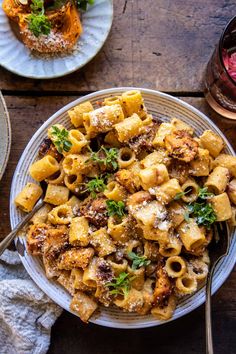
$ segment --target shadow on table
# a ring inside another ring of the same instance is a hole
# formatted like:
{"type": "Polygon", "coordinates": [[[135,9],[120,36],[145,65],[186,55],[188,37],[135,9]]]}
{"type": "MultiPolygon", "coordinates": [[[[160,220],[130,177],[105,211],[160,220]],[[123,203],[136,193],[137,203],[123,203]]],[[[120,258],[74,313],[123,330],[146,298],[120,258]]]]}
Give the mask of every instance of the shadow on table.
{"type": "MultiPolygon", "coordinates": [[[[64,312],[53,327],[51,345],[48,354],[148,354],[195,354],[205,353],[205,347],[204,308],[203,306],[181,319],[162,326],[139,330],[120,330],[101,327],[92,324],[86,325],[82,323],[79,319],[69,313],[64,312]]],[[[225,314],[222,319],[222,313],[215,312],[214,315],[214,328],[215,354],[231,354],[235,353],[236,343],[235,337],[233,334],[235,326],[235,318],[225,314]]]]}

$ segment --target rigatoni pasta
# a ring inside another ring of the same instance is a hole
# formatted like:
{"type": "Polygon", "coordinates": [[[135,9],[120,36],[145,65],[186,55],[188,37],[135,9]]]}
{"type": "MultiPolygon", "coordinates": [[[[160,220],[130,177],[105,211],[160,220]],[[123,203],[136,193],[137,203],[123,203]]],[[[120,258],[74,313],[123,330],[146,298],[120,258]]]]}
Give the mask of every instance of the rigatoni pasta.
{"type": "MultiPolygon", "coordinates": [[[[141,92],[137,90],[132,90],[113,97],[107,97],[95,107],[88,101],[72,108],[68,113],[74,128],[67,130],[63,125],[57,124],[48,129],[48,138],[54,149],[41,154],[40,159],[32,164],[29,172],[34,181],[47,183],[44,208],[36,214],[28,231],[27,242],[29,252],[42,258],[47,277],[56,279],[72,295],[71,310],[79,315],[86,323],[100,304],[107,306],[115,305],[124,311],[137,312],[140,316],[151,313],[157,320],[167,320],[172,316],[180,297],[194,293],[206,278],[210,263],[207,248],[212,238],[212,227],[215,222],[228,221],[233,228],[236,224],[236,208],[230,204],[236,205],[236,157],[225,154],[223,140],[214,132],[207,130],[199,137],[194,136],[194,129],[179,118],[174,118],[169,122],[158,122],[147,110],[141,92]]],[[[26,212],[30,211],[43,193],[39,184],[29,183],[16,198],[15,204],[26,212]]]]}

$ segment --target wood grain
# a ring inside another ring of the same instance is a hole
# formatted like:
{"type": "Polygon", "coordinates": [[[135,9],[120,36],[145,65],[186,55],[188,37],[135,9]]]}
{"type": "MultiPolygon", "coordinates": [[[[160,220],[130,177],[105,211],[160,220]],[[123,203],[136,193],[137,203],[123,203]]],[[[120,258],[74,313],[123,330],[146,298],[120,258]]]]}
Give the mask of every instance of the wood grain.
{"type": "Polygon", "coordinates": [[[121,86],[136,86],[156,89],[164,91],[183,92],[198,92],[202,90],[202,79],[205,67],[225,25],[233,15],[236,3],[232,0],[200,0],[196,1],[174,0],[114,0],[114,21],[112,29],[107,41],[100,53],[84,68],[79,71],[62,78],[51,80],[40,80],[22,79],[0,67],[0,88],[4,90],[33,91],[37,92],[48,91],[64,91],[75,93],[121,86]]]}
{"type": "MultiPolygon", "coordinates": [[[[201,307],[178,321],[160,327],[141,330],[118,330],[100,327],[91,324],[85,325],[76,317],[66,312],[61,316],[53,327],[51,345],[48,354],[122,354],[142,354],[146,353],[153,354],[172,354],[177,351],[181,354],[195,354],[204,353],[204,308],[201,307]]],[[[71,97],[58,96],[46,97],[19,97],[5,96],[11,119],[12,125],[13,141],[9,164],[5,174],[0,184],[0,198],[1,202],[0,215],[0,220],[5,221],[0,223],[0,235],[4,237],[10,230],[9,223],[8,204],[11,180],[18,160],[23,150],[31,136],[48,117],[64,105],[77,98],[77,96],[71,97]]],[[[236,320],[236,269],[213,298],[213,315],[215,350],[215,354],[235,354],[236,342],[235,332],[236,320]]],[[[234,138],[236,134],[236,126],[229,121],[224,121],[208,107],[203,98],[191,98],[185,97],[183,99],[211,117],[219,126],[236,149],[236,142],[234,138]]]]}

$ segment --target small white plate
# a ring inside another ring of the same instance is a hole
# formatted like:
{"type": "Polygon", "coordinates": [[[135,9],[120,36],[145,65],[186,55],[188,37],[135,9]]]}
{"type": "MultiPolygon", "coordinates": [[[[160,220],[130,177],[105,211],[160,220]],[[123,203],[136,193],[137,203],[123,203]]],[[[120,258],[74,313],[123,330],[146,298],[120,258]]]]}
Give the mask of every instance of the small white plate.
{"type": "Polygon", "coordinates": [[[2,8],[2,0],[0,0],[0,65],[12,72],[21,76],[38,79],[49,79],[63,76],[75,71],[87,64],[99,51],[102,47],[110,31],[113,18],[113,0],[95,0],[94,5],[90,6],[86,12],[82,13],[82,17],[83,33],[78,41],[77,48],[73,53],[62,57],[58,56],[51,58],[46,58],[33,56],[28,48],[22,42],[17,39],[10,26],[9,21],[2,8]]]}
{"type": "Polygon", "coordinates": [[[0,180],[1,180],[7,164],[10,152],[11,142],[11,129],[9,116],[5,102],[1,93],[0,91],[0,180]]]}
{"type": "MultiPolygon", "coordinates": [[[[113,95],[117,95],[132,88],[114,88],[96,92],[78,99],[59,110],[44,123],[34,135],[26,147],[17,166],[12,183],[10,201],[10,210],[11,226],[15,227],[18,222],[22,219],[23,213],[16,208],[14,204],[14,199],[16,196],[31,179],[28,173],[29,166],[34,162],[37,157],[39,147],[42,141],[47,135],[47,129],[52,125],[58,123],[63,124],[67,129],[71,127],[70,120],[67,111],[76,105],[85,101],[90,100],[95,106],[97,101],[102,101],[107,97],[113,95]]],[[[210,129],[217,133],[224,139],[227,153],[235,155],[234,151],[226,138],[213,122],[202,113],[195,108],[184,102],[176,98],[157,91],[145,89],[140,89],[144,98],[148,111],[155,117],[163,121],[169,121],[174,117],[181,119],[194,128],[197,135],[200,135],[205,129],[210,129]]],[[[39,258],[34,257],[27,252],[26,245],[26,240],[24,236],[16,238],[16,247],[21,256],[21,260],[29,274],[38,286],[55,302],[68,311],[70,311],[70,305],[71,297],[68,292],[64,289],[55,281],[47,279],[45,273],[42,263],[39,258]]],[[[141,328],[155,326],[165,324],[167,321],[160,321],[149,315],[142,316],[134,313],[126,313],[117,308],[113,307],[106,308],[101,306],[99,314],[92,317],[90,321],[99,325],[116,328],[141,328]]],[[[213,294],[222,285],[229,275],[233,268],[236,260],[236,238],[234,233],[232,239],[228,256],[223,259],[217,266],[214,274],[212,288],[213,294]]],[[[205,292],[203,287],[193,295],[182,299],[178,305],[173,316],[169,321],[175,320],[192,311],[202,304],[205,300],[205,292]]]]}

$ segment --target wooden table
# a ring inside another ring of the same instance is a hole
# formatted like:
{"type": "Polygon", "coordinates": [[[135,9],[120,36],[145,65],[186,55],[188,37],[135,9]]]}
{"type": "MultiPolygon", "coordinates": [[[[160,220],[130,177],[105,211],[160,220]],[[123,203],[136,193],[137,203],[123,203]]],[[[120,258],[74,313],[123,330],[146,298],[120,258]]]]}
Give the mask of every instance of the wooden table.
{"type": "MultiPolygon", "coordinates": [[[[1,202],[0,215],[0,235],[3,236],[10,231],[8,206],[11,179],[18,160],[26,144],[32,135],[50,115],[67,103],[82,95],[105,88],[123,86],[133,86],[157,89],[178,97],[198,108],[209,116],[223,131],[236,149],[236,126],[233,122],[225,121],[208,107],[203,96],[203,76],[205,67],[224,27],[235,11],[235,2],[228,0],[115,0],[114,5],[115,16],[112,30],[105,45],[99,54],[83,69],[66,77],[53,80],[34,80],[18,77],[0,67],[0,86],[4,94],[11,118],[13,139],[10,158],[7,170],[0,184],[0,198],[1,202]]],[[[85,325],[76,317],[64,312],[53,327],[51,344],[49,354],[137,354],[176,353],[195,354],[204,353],[204,306],[175,322],[160,327],[142,330],[118,330],[99,327],[91,324],[85,325]]],[[[233,272],[223,286],[213,298],[213,316],[215,347],[215,354],[236,353],[236,272],[233,272]]]]}

